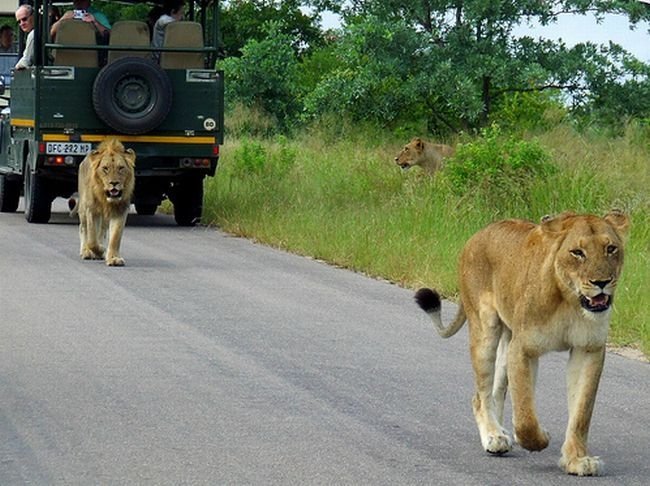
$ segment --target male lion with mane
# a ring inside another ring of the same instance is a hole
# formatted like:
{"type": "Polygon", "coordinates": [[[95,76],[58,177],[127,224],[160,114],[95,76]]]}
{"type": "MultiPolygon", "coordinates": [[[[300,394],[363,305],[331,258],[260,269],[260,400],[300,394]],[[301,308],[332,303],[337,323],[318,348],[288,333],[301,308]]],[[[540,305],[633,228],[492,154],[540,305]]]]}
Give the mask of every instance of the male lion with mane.
{"type": "Polygon", "coordinates": [[[415,296],[417,303],[431,318],[439,334],[445,338],[454,335],[467,319],[469,323],[470,351],[477,389],[472,402],[483,448],[491,454],[504,454],[512,449],[513,440],[502,424],[506,390],[510,384],[515,441],[530,451],[538,451],[547,447],[550,435],[540,426],[535,409],[534,392],[539,357],[547,352],[568,350],[570,354],[567,367],[568,421],[560,465],[567,473],[580,476],[594,476],[603,473],[603,464],[599,458],[587,454],[587,439],[595,399],[604,362],[606,342],[614,293],[623,264],[624,243],[629,227],[629,216],[614,210],[603,217],[563,213],[556,217],[544,217],[539,225],[521,220],[507,220],[491,224],[471,237],[462,251],[458,268],[460,295],[459,312],[447,328],[442,324],[438,292],[427,288],[418,290],[415,296]]]}
{"type": "Polygon", "coordinates": [[[121,142],[113,137],[102,142],[96,150],[92,150],[84,159],[79,167],[78,178],[78,193],[79,201],[75,208],[79,215],[80,255],[82,259],[105,259],[107,266],[123,266],[125,262],[119,254],[120,245],[135,185],[135,152],[131,149],[125,149],[121,142]],[[103,247],[108,231],[108,246],[106,252],[103,247]]]}
{"type": "Polygon", "coordinates": [[[415,166],[419,166],[426,172],[431,175],[442,168],[444,159],[452,156],[455,152],[454,148],[448,145],[431,143],[420,138],[414,138],[407,144],[406,144],[395,158],[395,163],[405,170],[415,166]]]}

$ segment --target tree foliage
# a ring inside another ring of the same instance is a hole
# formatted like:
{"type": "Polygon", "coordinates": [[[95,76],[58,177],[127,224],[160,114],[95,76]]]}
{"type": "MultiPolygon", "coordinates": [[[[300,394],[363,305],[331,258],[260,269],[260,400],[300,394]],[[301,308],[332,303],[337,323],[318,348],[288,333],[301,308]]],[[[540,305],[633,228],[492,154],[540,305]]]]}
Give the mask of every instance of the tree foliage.
{"type": "Polygon", "coordinates": [[[248,105],[254,105],[259,106],[277,118],[280,123],[289,123],[290,119],[295,116],[298,110],[298,88],[296,82],[298,75],[298,61],[292,48],[294,38],[284,32],[283,22],[273,21],[265,24],[263,28],[266,34],[263,40],[251,40],[243,47],[241,57],[231,57],[224,60],[222,66],[227,76],[226,91],[226,97],[231,101],[238,101],[248,105]]]}
{"type": "Polygon", "coordinates": [[[301,2],[297,0],[286,0],[282,1],[270,0],[230,0],[221,10],[222,32],[225,52],[227,56],[241,56],[246,42],[263,40],[266,35],[265,25],[270,22],[279,22],[282,33],[290,36],[296,55],[321,44],[322,34],[318,26],[315,15],[309,15],[300,9],[301,2]]]}
{"type": "MultiPolygon", "coordinates": [[[[616,115],[650,117],[648,66],[636,60],[618,45],[598,46],[587,42],[570,47],[561,42],[529,36],[517,38],[513,33],[519,24],[528,22],[553,23],[562,15],[591,13],[600,16],[610,13],[626,13],[632,25],[650,18],[650,9],[639,2],[574,0],[546,2],[535,0],[502,1],[480,0],[449,1],[437,0],[311,0],[308,4],[316,9],[310,20],[325,8],[340,12],[344,21],[334,36],[306,39],[299,28],[284,27],[284,33],[290,35],[294,52],[300,52],[297,46],[309,44],[313,49],[301,52],[299,69],[285,73],[298,76],[293,81],[285,80],[285,84],[294,84],[305,116],[317,117],[327,113],[346,114],[353,118],[393,125],[416,120],[425,121],[431,131],[454,131],[485,126],[493,114],[517,93],[549,92],[556,101],[560,92],[577,113],[613,119],[616,115]]],[[[250,8],[263,6],[277,12],[284,5],[291,10],[298,9],[300,2],[293,0],[286,2],[231,2],[230,8],[250,8]]],[[[251,30],[245,24],[240,30],[254,32],[251,43],[259,42],[259,23],[251,30]]],[[[518,97],[524,101],[533,101],[534,97],[518,97]]]]}

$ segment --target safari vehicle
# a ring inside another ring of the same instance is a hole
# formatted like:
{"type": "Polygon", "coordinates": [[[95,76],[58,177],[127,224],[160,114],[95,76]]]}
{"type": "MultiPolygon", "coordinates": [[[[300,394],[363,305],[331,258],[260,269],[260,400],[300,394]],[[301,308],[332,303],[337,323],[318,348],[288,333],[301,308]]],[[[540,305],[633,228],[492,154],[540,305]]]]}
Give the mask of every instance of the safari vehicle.
{"type": "MultiPolygon", "coordinates": [[[[136,186],[133,203],[138,214],[152,215],[164,198],[172,201],[176,223],[185,227],[195,224],[201,216],[204,178],[215,174],[219,156],[219,147],[223,142],[223,73],[215,68],[219,29],[218,0],[198,0],[186,2],[185,19],[166,26],[164,48],[154,49],[150,43],[150,29],[145,19],[114,21],[109,39],[99,39],[92,23],[71,19],[62,22],[55,39],[50,39],[50,23],[47,13],[54,3],[62,13],[73,8],[70,2],[34,0],[34,64],[30,69],[13,70],[10,93],[3,98],[9,103],[0,116],[0,212],[16,212],[20,195],[24,195],[25,217],[30,223],[46,223],[50,219],[52,202],[57,197],[69,198],[76,190],[78,166],[88,152],[107,137],[114,136],[136,152],[136,186]],[[160,52],[159,62],[152,60],[152,52],[160,52]]],[[[127,1],[118,3],[132,6],[136,4],[159,5],[162,1],[127,1]]],[[[21,31],[19,53],[24,46],[26,36],[21,31]]],[[[12,16],[19,2],[13,2],[12,16]]]]}

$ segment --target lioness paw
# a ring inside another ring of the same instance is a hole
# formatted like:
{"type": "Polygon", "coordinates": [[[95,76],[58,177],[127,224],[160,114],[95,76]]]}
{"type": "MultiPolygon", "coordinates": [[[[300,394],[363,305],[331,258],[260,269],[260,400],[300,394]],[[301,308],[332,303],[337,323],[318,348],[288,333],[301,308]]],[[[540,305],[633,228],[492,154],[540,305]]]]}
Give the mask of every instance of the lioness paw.
{"type": "Polygon", "coordinates": [[[488,453],[492,454],[501,455],[509,452],[512,450],[513,442],[511,438],[507,435],[503,434],[497,435],[489,435],[487,439],[487,444],[485,445],[485,449],[488,453]]]}
{"type": "Polygon", "coordinates": [[[124,266],[125,262],[123,258],[119,257],[110,257],[106,259],[106,265],[109,266],[124,266]]]}
{"type": "Polygon", "coordinates": [[[566,473],[579,476],[598,476],[604,474],[604,463],[596,456],[585,456],[577,458],[569,459],[562,458],[560,461],[560,467],[564,469],[566,473]]]}

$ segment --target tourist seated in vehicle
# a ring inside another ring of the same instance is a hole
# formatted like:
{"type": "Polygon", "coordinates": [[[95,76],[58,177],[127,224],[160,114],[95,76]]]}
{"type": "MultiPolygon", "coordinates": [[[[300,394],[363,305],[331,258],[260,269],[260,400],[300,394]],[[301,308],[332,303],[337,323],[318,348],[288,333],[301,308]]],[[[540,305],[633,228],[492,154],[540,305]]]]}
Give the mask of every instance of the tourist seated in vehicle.
{"type": "Polygon", "coordinates": [[[50,29],[51,38],[55,40],[57,32],[60,26],[62,21],[66,20],[75,19],[92,24],[96,31],[99,40],[106,41],[110,33],[111,27],[110,22],[104,13],[92,6],[90,0],[74,0],[73,5],[73,10],[69,10],[63,13],[57,21],[53,23],[50,29]]]}
{"type": "Polygon", "coordinates": [[[14,29],[9,25],[7,24],[0,27],[0,53],[16,53],[16,47],[14,43],[14,29]]]}
{"type": "Polygon", "coordinates": [[[22,56],[15,65],[15,69],[19,70],[28,68],[33,65],[34,47],[34,24],[33,9],[31,5],[23,4],[18,7],[15,13],[15,16],[20,28],[27,36],[24,50],[23,51],[22,56]]]}
{"type": "MultiPolygon", "coordinates": [[[[152,39],[152,47],[160,48],[163,47],[166,27],[171,23],[183,19],[184,11],[184,0],[165,0],[163,5],[162,14],[154,24],[152,39]]],[[[158,62],[160,58],[160,52],[153,52],[153,58],[158,62]]]]}

